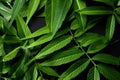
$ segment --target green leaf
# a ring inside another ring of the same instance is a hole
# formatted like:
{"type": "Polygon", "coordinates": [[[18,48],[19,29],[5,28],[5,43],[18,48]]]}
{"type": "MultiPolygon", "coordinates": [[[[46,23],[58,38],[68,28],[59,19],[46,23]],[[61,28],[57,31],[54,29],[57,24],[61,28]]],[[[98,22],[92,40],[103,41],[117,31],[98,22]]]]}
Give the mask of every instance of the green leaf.
{"type": "Polygon", "coordinates": [[[85,70],[90,62],[89,60],[83,59],[81,60],[80,60],[76,62],[72,65],[64,72],[62,74],[59,78],[58,80],[70,80],[74,78],[78,75],[85,70]]]}
{"type": "Polygon", "coordinates": [[[103,54],[98,54],[96,55],[92,58],[93,60],[101,62],[115,65],[119,65],[119,58],[113,56],[108,54],[105,54],[101,53],[103,54]]]}
{"type": "Polygon", "coordinates": [[[66,35],[65,36],[58,38],[49,43],[46,47],[45,45],[45,49],[44,47],[35,57],[35,59],[40,59],[46,56],[47,55],[48,55],[64,47],[71,42],[72,38],[72,36],[66,35]]]}
{"type": "Polygon", "coordinates": [[[41,66],[57,66],[71,62],[81,57],[84,53],[80,50],[79,51],[78,47],[74,47],[72,48],[71,48],[62,52],[58,53],[54,56],[47,60],[41,63],[41,66]]]}
{"type": "Polygon", "coordinates": [[[10,10],[12,9],[10,9],[4,5],[0,2],[0,14],[4,16],[4,17],[7,21],[10,20],[12,11],[10,10]]]}
{"type": "Polygon", "coordinates": [[[99,6],[89,6],[91,7],[87,7],[81,10],[80,11],[81,14],[88,15],[105,15],[112,14],[114,12],[110,9],[105,7],[99,6]]]}
{"type": "Polygon", "coordinates": [[[40,0],[39,9],[39,10],[43,7],[44,7],[47,1],[48,0],[40,0]]]}
{"type": "MultiPolygon", "coordinates": [[[[82,26],[83,30],[85,28],[87,20],[87,16],[85,15],[83,15],[79,12],[78,11],[75,15],[79,23],[79,26],[82,26]]],[[[81,10],[85,8],[86,6],[85,2],[81,0],[74,0],[74,2],[73,6],[75,10],[81,10]]]]}
{"type": "Polygon", "coordinates": [[[35,65],[33,72],[33,79],[31,80],[37,80],[38,74],[38,72],[36,67],[35,65]]]}
{"type": "Polygon", "coordinates": [[[70,26],[71,31],[72,30],[75,30],[82,27],[82,26],[79,25],[77,20],[75,19],[70,26]]]}
{"type": "Polygon", "coordinates": [[[13,9],[11,19],[9,26],[9,28],[12,24],[14,20],[17,16],[18,15],[20,10],[23,6],[25,2],[25,0],[15,0],[13,7],[13,9]]]}
{"type": "Polygon", "coordinates": [[[16,57],[17,54],[20,48],[21,47],[18,47],[16,48],[3,57],[3,62],[6,62],[11,60],[16,57]]]}
{"type": "Polygon", "coordinates": [[[84,47],[85,47],[91,44],[96,41],[101,39],[103,37],[101,35],[94,33],[86,33],[84,34],[76,39],[78,40],[76,41],[80,42],[80,45],[84,47]]]}
{"type": "Polygon", "coordinates": [[[27,19],[26,23],[27,25],[33,15],[36,11],[38,7],[41,0],[30,0],[29,3],[28,9],[26,10],[28,10],[27,15],[27,19]]]}
{"type": "Polygon", "coordinates": [[[106,28],[106,33],[105,37],[110,41],[112,38],[114,34],[115,28],[115,19],[114,15],[113,15],[109,17],[107,21],[106,28]]]}
{"type": "Polygon", "coordinates": [[[87,53],[92,54],[98,52],[103,49],[107,46],[106,40],[103,38],[91,44],[88,48],[87,53]]]}
{"type": "Polygon", "coordinates": [[[32,43],[28,46],[26,47],[29,48],[34,47],[45,43],[51,40],[52,38],[51,32],[50,34],[47,34],[42,36],[38,39],[32,43]]]}
{"type": "Polygon", "coordinates": [[[113,7],[114,7],[114,2],[116,1],[112,0],[93,0],[99,2],[104,3],[113,7]]]}
{"type": "Polygon", "coordinates": [[[112,67],[100,64],[97,65],[98,70],[106,79],[111,80],[120,80],[120,72],[119,72],[113,68],[112,67]]]}
{"type": "Polygon", "coordinates": [[[66,15],[68,12],[71,6],[72,2],[72,0],[67,1],[69,0],[48,0],[46,4],[45,13],[46,11],[46,21],[47,25],[50,29],[50,30],[53,34],[54,36],[55,34],[61,26],[66,16],[66,15]]]}
{"type": "Polygon", "coordinates": [[[94,80],[100,80],[100,76],[98,71],[96,67],[94,67],[94,80]]]}
{"type": "Polygon", "coordinates": [[[55,70],[49,67],[45,67],[40,65],[42,64],[38,64],[37,66],[39,70],[48,75],[58,77],[59,75],[55,70]]]}

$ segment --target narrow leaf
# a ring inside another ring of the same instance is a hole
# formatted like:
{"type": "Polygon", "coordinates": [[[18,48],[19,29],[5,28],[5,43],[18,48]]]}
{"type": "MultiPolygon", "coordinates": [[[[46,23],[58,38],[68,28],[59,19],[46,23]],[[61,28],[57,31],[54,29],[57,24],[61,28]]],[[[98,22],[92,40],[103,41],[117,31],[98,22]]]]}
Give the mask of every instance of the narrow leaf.
{"type": "Polygon", "coordinates": [[[21,47],[18,47],[16,48],[12,51],[3,57],[3,62],[9,61],[16,57],[17,54],[20,48],[21,47]]]}
{"type": "Polygon", "coordinates": [[[100,76],[98,71],[96,67],[94,67],[94,80],[100,80],[100,76]]]}
{"type": "Polygon", "coordinates": [[[98,65],[97,66],[98,70],[106,79],[111,80],[120,80],[120,72],[119,72],[113,68],[112,67],[100,64],[98,65]]]}
{"type": "Polygon", "coordinates": [[[27,19],[26,23],[27,25],[29,21],[33,15],[36,11],[38,7],[41,0],[30,0],[29,3],[27,15],[27,19]]]}
{"type": "Polygon", "coordinates": [[[59,78],[58,80],[70,80],[74,78],[86,69],[90,61],[88,59],[86,62],[86,59],[81,59],[83,60],[80,60],[76,62],[72,65],[64,72],[62,74],[59,78]]]}
{"type": "Polygon", "coordinates": [[[37,69],[38,68],[34,67],[33,74],[33,79],[31,80],[37,80],[38,74],[37,69]]]}
{"type": "Polygon", "coordinates": [[[92,58],[93,60],[101,62],[115,65],[119,65],[119,58],[113,56],[108,54],[98,54],[96,55],[92,58]]]}
{"type": "Polygon", "coordinates": [[[15,0],[13,7],[13,9],[11,19],[9,26],[10,27],[16,17],[19,13],[20,9],[21,9],[25,2],[25,0],[15,0]]]}
{"type": "Polygon", "coordinates": [[[64,47],[71,42],[72,38],[72,36],[66,35],[65,36],[58,38],[54,40],[50,43],[38,53],[35,57],[35,59],[40,59],[49,54],[53,53],[53,52],[58,50],[64,47]]]}
{"type": "Polygon", "coordinates": [[[88,15],[105,15],[112,14],[114,12],[110,9],[105,7],[99,6],[90,6],[92,7],[87,7],[81,10],[80,11],[81,14],[88,15]]]}
{"type": "Polygon", "coordinates": [[[56,54],[56,55],[49,59],[44,62],[41,63],[41,66],[57,66],[68,63],[77,59],[81,57],[84,53],[80,50],[79,51],[78,47],[74,47],[72,48],[71,48],[62,52],[56,54]]]}
{"type": "Polygon", "coordinates": [[[114,34],[115,28],[115,19],[114,15],[113,15],[109,17],[107,21],[106,28],[106,35],[105,35],[108,40],[110,41],[112,38],[114,34]]]}

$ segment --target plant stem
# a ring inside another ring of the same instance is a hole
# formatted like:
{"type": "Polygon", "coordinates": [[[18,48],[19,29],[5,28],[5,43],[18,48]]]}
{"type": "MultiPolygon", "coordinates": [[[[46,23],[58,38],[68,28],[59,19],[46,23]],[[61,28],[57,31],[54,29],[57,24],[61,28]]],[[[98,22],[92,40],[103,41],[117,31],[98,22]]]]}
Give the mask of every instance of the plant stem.
{"type": "Polygon", "coordinates": [[[70,34],[72,35],[73,39],[78,46],[84,53],[93,64],[95,67],[96,65],[96,64],[88,54],[82,47],[78,42],[74,36],[71,30],[70,29],[69,27],[70,34]]]}

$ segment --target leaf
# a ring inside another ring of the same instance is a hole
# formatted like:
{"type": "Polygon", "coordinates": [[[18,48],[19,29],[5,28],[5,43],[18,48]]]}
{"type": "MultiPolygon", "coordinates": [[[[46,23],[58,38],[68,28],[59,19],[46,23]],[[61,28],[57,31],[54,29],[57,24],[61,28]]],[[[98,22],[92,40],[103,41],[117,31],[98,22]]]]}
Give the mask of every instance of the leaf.
{"type": "Polygon", "coordinates": [[[96,67],[94,67],[94,80],[100,80],[100,76],[98,71],[96,67]]]}
{"type": "Polygon", "coordinates": [[[81,14],[88,15],[105,15],[112,14],[114,12],[110,9],[105,7],[99,6],[89,6],[91,7],[87,7],[81,10],[80,11],[81,14]]]}
{"type": "Polygon", "coordinates": [[[12,14],[9,26],[10,27],[14,20],[17,16],[18,15],[20,10],[24,4],[25,2],[25,0],[15,0],[13,7],[13,8],[12,14]]]}
{"type": "MultiPolygon", "coordinates": [[[[79,26],[83,27],[81,28],[84,29],[85,28],[87,20],[87,16],[86,15],[82,15],[80,12],[76,12],[76,14],[75,15],[79,23],[79,26]]],[[[75,10],[81,10],[85,8],[86,6],[85,2],[81,0],[74,0],[74,2],[73,6],[75,10]]]]}
{"type": "Polygon", "coordinates": [[[37,80],[38,74],[37,69],[38,68],[34,67],[33,74],[33,79],[31,80],[37,80]]]}
{"type": "Polygon", "coordinates": [[[119,58],[113,56],[108,54],[105,54],[101,53],[103,54],[98,54],[94,56],[93,57],[92,59],[96,61],[97,61],[110,64],[115,65],[119,65],[119,58]]]}
{"type": "Polygon", "coordinates": [[[70,26],[71,31],[72,30],[75,30],[79,28],[81,28],[81,26],[79,25],[77,20],[75,19],[70,26]]]}
{"type": "Polygon", "coordinates": [[[28,10],[27,15],[27,19],[26,23],[27,25],[33,15],[36,11],[38,7],[41,0],[30,0],[29,3],[28,9],[26,10],[28,10]]]}
{"type": "Polygon", "coordinates": [[[114,2],[116,1],[112,0],[93,0],[99,2],[104,3],[113,7],[114,7],[114,2]]]}
{"type": "Polygon", "coordinates": [[[106,32],[105,37],[110,41],[112,38],[114,34],[115,28],[115,19],[114,15],[113,15],[109,17],[107,21],[106,28],[106,32]]]}
{"type": "Polygon", "coordinates": [[[47,25],[50,29],[50,30],[54,36],[55,34],[61,26],[66,16],[66,15],[68,12],[71,6],[72,2],[72,0],[67,1],[69,0],[48,0],[46,4],[45,13],[46,11],[46,21],[47,25]]]}
{"type": "Polygon", "coordinates": [[[16,57],[17,54],[20,48],[21,47],[18,47],[16,48],[3,57],[3,62],[6,62],[11,60],[16,57]]]}
{"type": "Polygon", "coordinates": [[[39,10],[43,7],[44,7],[47,1],[48,0],[40,0],[39,9],[39,10]]]}
{"type": "Polygon", "coordinates": [[[12,11],[10,10],[12,9],[10,9],[4,5],[0,2],[0,14],[2,14],[7,21],[10,20],[12,11]]]}
{"type": "Polygon", "coordinates": [[[44,47],[35,57],[35,59],[40,59],[46,56],[47,55],[48,55],[54,52],[55,51],[56,51],[64,47],[71,42],[72,38],[72,36],[66,35],[65,36],[58,38],[49,43],[46,47],[45,45],[45,49],[44,47]]]}
{"type": "Polygon", "coordinates": [[[101,39],[103,37],[101,35],[94,33],[86,33],[84,34],[76,39],[78,40],[76,41],[80,42],[80,45],[84,47],[85,47],[91,44],[96,41],[101,39]]]}
{"type": "Polygon", "coordinates": [[[28,46],[26,47],[29,48],[34,47],[45,43],[51,40],[52,38],[51,32],[50,34],[47,34],[42,36],[38,39],[32,43],[28,46]]]}
{"type": "Polygon", "coordinates": [[[33,33],[32,33],[24,38],[20,39],[23,40],[24,40],[36,37],[40,36],[44,34],[49,33],[49,31],[48,27],[43,27],[39,29],[33,33]]]}
{"type": "Polygon", "coordinates": [[[97,65],[98,70],[106,79],[111,80],[120,80],[120,72],[119,72],[113,68],[112,67],[100,64],[97,65]]]}
{"type": "Polygon", "coordinates": [[[56,55],[45,61],[41,63],[41,66],[57,66],[71,62],[81,57],[84,53],[80,50],[79,51],[78,47],[74,47],[69,49],[56,54],[56,55]]]}
{"type": "Polygon", "coordinates": [[[74,78],[78,75],[85,70],[90,62],[89,60],[83,59],[81,60],[79,60],[72,65],[64,72],[62,74],[59,78],[58,80],[70,80],[74,78]]]}
{"type": "Polygon", "coordinates": [[[55,70],[49,67],[45,67],[40,65],[42,64],[38,64],[37,66],[39,70],[48,75],[58,77],[59,75],[55,70]]]}
{"type": "Polygon", "coordinates": [[[92,54],[98,52],[103,49],[107,46],[106,40],[103,38],[91,44],[88,48],[87,53],[92,54]]]}

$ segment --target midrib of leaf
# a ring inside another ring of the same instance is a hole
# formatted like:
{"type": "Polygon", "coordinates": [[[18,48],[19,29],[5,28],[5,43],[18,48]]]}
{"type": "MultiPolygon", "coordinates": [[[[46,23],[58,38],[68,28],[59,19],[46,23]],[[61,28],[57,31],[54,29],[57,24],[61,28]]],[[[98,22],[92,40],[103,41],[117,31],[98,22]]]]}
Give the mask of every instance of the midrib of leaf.
{"type": "Polygon", "coordinates": [[[77,2],[78,7],[80,10],[80,6],[78,0],[76,0],[77,2]]]}
{"type": "Polygon", "coordinates": [[[55,20],[52,20],[53,16],[52,17],[53,13],[53,0],[51,2],[52,7],[51,8],[51,32],[53,29],[52,30],[53,22],[55,20]]]}

